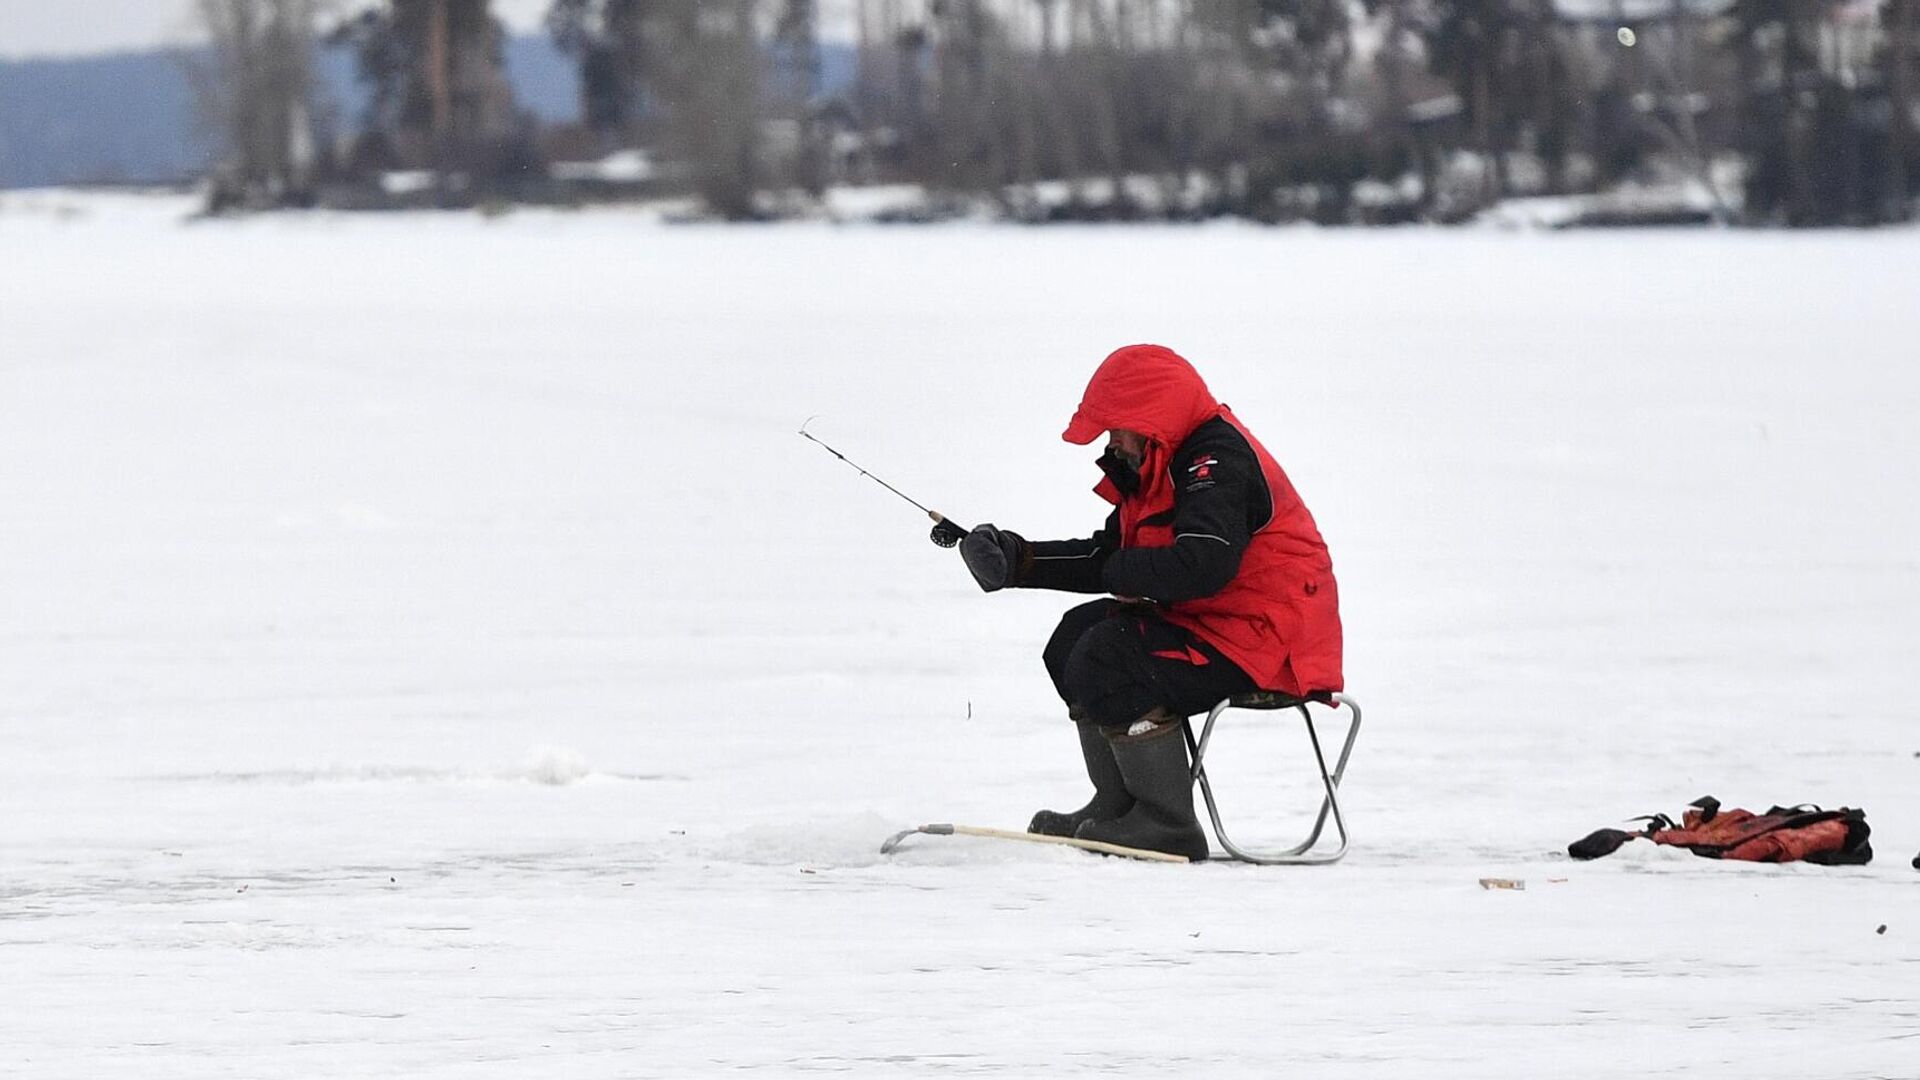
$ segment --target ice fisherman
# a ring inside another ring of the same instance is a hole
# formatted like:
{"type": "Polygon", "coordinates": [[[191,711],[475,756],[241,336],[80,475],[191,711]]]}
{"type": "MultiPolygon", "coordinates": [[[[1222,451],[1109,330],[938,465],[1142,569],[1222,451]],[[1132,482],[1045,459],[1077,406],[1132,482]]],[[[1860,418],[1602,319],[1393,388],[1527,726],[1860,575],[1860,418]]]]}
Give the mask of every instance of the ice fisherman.
{"type": "Polygon", "coordinates": [[[1097,493],[1115,507],[1102,528],[1087,540],[1031,541],[990,524],[978,525],[958,544],[963,560],[983,591],[1030,587],[1110,596],[1069,609],[1044,650],[1043,661],[1074,722],[1094,794],[1084,807],[1068,812],[1040,810],[1027,828],[1030,833],[1076,837],[1204,859],[1209,843],[1196,818],[1183,720],[1234,694],[1262,688],[1298,697],[1342,690],[1342,631],[1331,559],[1314,519],[1273,457],[1210,391],[1194,367],[1169,348],[1142,344],[1115,350],[1096,370],[1062,438],[1082,446],[1107,433],[1097,493]]]}

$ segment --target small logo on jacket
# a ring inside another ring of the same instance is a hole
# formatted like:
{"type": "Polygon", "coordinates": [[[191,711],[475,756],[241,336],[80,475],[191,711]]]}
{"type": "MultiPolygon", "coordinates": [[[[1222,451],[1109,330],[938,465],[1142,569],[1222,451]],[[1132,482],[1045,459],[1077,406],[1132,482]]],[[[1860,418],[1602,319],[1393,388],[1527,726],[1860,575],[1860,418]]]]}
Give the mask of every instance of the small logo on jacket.
{"type": "Polygon", "coordinates": [[[1216,481],[1213,476],[1213,470],[1219,463],[1217,458],[1209,455],[1200,458],[1186,468],[1190,478],[1184,491],[1191,493],[1213,487],[1216,481]]]}

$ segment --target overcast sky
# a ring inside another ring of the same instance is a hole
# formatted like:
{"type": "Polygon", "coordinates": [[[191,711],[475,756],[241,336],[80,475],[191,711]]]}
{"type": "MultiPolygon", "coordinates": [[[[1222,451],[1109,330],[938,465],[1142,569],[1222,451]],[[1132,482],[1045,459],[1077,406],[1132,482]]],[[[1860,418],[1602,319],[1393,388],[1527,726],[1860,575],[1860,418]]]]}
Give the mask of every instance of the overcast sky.
{"type": "MultiPolygon", "coordinates": [[[[147,48],[190,41],[194,39],[193,0],[0,0],[0,57],[63,56],[147,48]]],[[[493,0],[494,11],[518,32],[537,31],[552,0],[493,0]]],[[[830,0],[820,5],[824,19],[831,23],[844,20],[853,0],[830,0]]],[[[371,0],[340,0],[343,9],[365,6],[371,0]]]]}

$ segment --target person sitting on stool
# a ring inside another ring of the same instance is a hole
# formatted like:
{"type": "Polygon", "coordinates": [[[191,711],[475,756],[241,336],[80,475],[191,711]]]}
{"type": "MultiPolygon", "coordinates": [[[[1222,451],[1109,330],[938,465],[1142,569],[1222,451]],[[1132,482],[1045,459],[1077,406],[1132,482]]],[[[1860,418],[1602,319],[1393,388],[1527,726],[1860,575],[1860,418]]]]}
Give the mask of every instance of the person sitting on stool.
{"type": "Polygon", "coordinates": [[[1264,689],[1298,697],[1342,690],[1342,631],[1331,559],[1314,519],[1273,457],[1211,392],[1193,366],[1165,346],[1131,345],[1112,352],[1096,370],[1062,438],[1080,446],[1108,436],[1097,493],[1114,506],[1103,528],[1086,540],[1032,541],[988,523],[973,528],[958,546],[966,566],[985,592],[1013,587],[1111,595],[1068,610],[1043,652],[1044,663],[1076,727],[1094,796],[1077,811],[1038,811],[1028,832],[1074,837],[1204,859],[1209,846],[1195,814],[1183,720],[1237,694],[1264,689]]]}

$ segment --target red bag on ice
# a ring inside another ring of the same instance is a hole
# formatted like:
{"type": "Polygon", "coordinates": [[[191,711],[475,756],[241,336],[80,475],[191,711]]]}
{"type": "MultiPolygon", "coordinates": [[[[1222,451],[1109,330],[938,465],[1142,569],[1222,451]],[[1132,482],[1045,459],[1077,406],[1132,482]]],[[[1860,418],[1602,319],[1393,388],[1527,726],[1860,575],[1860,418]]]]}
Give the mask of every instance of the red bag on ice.
{"type": "Polygon", "coordinates": [[[1569,856],[1581,861],[1610,854],[1632,838],[1644,837],[1658,844],[1683,847],[1702,857],[1761,862],[1805,861],[1822,865],[1861,865],[1871,861],[1870,831],[1862,810],[1847,808],[1826,811],[1816,806],[1773,807],[1762,815],[1743,809],[1722,810],[1718,799],[1706,796],[1692,803],[1677,823],[1665,815],[1651,815],[1636,819],[1648,823],[1642,830],[1601,829],[1569,846],[1569,856]]]}

